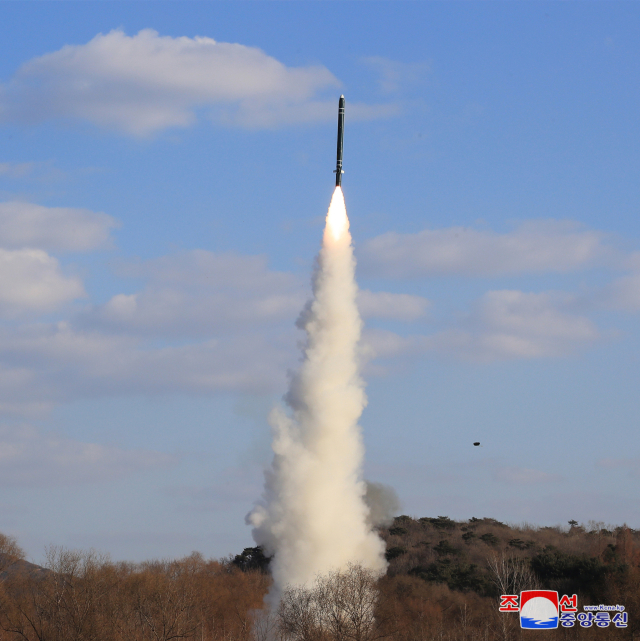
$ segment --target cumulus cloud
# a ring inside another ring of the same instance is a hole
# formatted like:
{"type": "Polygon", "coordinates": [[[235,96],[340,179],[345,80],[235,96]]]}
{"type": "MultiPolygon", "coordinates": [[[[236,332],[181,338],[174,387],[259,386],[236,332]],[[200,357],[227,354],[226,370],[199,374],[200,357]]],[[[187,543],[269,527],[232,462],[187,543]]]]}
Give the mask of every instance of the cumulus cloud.
{"type": "Polygon", "coordinates": [[[0,330],[0,401],[0,408],[13,413],[21,408],[34,414],[38,407],[83,398],[141,394],[177,394],[184,393],[198,395],[228,392],[270,393],[284,388],[287,367],[294,361],[293,347],[288,340],[282,340],[279,336],[245,333],[222,340],[213,339],[187,344],[156,346],[137,337],[78,330],[64,322],[56,325],[37,325],[16,329],[6,328],[0,330]]]}
{"type": "MultiPolygon", "coordinates": [[[[78,321],[85,327],[98,327],[114,331],[172,336],[210,336],[220,333],[236,332],[251,327],[266,329],[276,323],[284,323],[290,326],[304,304],[309,294],[305,280],[287,273],[269,270],[267,257],[193,250],[136,264],[132,263],[120,267],[118,272],[120,276],[146,279],[146,285],[141,291],[133,294],[117,294],[103,305],[94,307],[83,314],[78,321]]],[[[421,296],[364,290],[359,293],[358,303],[363,316],[406,321],[413,321],[425,315],[430,302],[421,296]]]]}
{"type": "Polygon", "coordinates": [[[384,93],[393,93],[397,92],[408,85],[413,85],[419,83],[430,69],[430,63],[408,63],[396,61],[380,56],[371,56],[362,58],[362,62],[376,70],[379,74],[379,78],[378,82],[380,90],[384,93]]]}
{"type": "Polygon", "coordinates": [[[636,312],[640,311],[640,273],[632,273],[615,279],[603,289],[599,296],[599,300],[605,307],[630,312],[636,312]]]}
{"type": "Polygon", "coordinates": [[[5,486],[48,486],[92,482],[115,479],[136,472],[155,467],[166,467],[174,462],[173,457],[163,453],[147,450],[125,450],[117,447],[78,441],[54,434],[44,433],[29,425],[6,425],[0,425],[0,482],[5,486]]]}
{"type": "Polygon", "coordinates": [[[599,334],[593,323],[585,317],[572,313],[571,308],[575,300],[573,296],[557,293],[526,293],[512,290],[488,291],[483,297],[480,303],[478,316],[484,330],[479,343],[489,352],[496,355],[529,357],[552,356],[570,353],[578,345],[591,342],[598,338],[599,334]]]}
{"type": "Polygon", "coordinates": [[[535,358],[565,356],[599,339],[600,335],[596,327],[589,319],[574,312],[576,298],[567,294],[551,292],[529,293],[513,290],[488,291],[476,304],[473,310],[460,326],[446,330],[432,338],[434,349],[474,360],[488,360],[522,358],[535,358]]]}
{"type": "Polygon", "coordinates": [[[363,357],[368,359],[415,358],[428,352],[434,352],[470,360],[483,361],[555,357],[567,355],[600,339],[600,334],[594,324],[587,318],[575,313],[576,299],[571,295],[553,292],[529,293],[513,290],[488,291],[475,303],[471,312],[447,329],[428,335],[413,335],[403,336],[391,331],[375,329],[364,331],[363,357]]]}
{"type": "Polygon", "coordinates": [[[511,232],[500,234],[495,232],[456,227],[438,230],[426,230],[413,234],[386,233],[365,242],[359,254],[359,266],[365,273],[385,277],[417,277],[454,274],[473,276],[495,276],[530,273],[567,272],[616,259],[616,251],[605,242],[606,234],[592,230],[585,230],[575,223],[558,221],[531,221],[522,224],[511,232]]]}
{"type": "Polygon", "coordinates": [[[81,281],[78,277],[64,275],[57,260],[41,250],[37,249],[5,250],[0,248],[0,314],[4,316],[12,316],[26,312],[45,312],[54,310],[62,304],[86,295],[81,281]]]}
{"type": "Polygon", "coordinates": [[[427,353],[435,351],[438,338],[437,334],[425,336],[416,334],[402,335],[392,331],[375,328],[364,328],[360,348],[360,356],[366,376],[386,376],[392,369],[402,368],[414,360],[422,357],[427,353]]]}
{"type": "MultiPolygon", "coordinates": [[[[178,37],[162,36],[152,29],[145,29],[130,37],[120,30],[98,35],[86,44],[65,46],[59,50],[33,59],[21,66],[11,82],[3,86],[0,93],[0,117],[6,120],[37,122],[51,118],[78,118],[136,135],[145,135],[169,127],[186,127],[195,121],[199,110],[209,111],[212,117],[225,123],[251,127],[269,127],[292,122],[323,120],[335,116],[335,102],[318,98],[318,93],[325,89],[338,87],[340,83],[330,71],[322,66],[288,67],[259,49],[239,44],[218,42],[208,37],[178,37]]],[[[361,110],[374,117],[389,115],[393,106],[362,106],[361,110]]]]}
{"type": "Polygon", "coordinates": [[[5,162],[0,162],[0,176],[6,176],[12,178],[22,178],[30,174],[33,170],[36,163],[30,162],[23,163],[5,162]]]}
{"type": "Polygon", "coordinates": [[[110,229],[117,223],[111,217],[81,209],[65,208],[50,208],[30,203],[18,202],[0,202],[0,316],[11,317],[26,313],[41,313],[54,311],[64,304],[86,295],[81,279],[74,275],[66,275],[57,259],[48,254],[46,250],[73,251],[86,251],[107,243],[110,229]]]}
{"type": "Polygon", "coordinates": [[[374,358],[379,359],[387,359],[408,356],[417,356],[436,347],[434,341],[436,335],[429,336],[415,335],[409,335],[403,336],[393,331],[378,329],[365,328],[363,335],[363,345],[362,347],[363,357],[369,360],[374,358]]]}
{"type": "Polygon", "coordinates": [[[216,253],[205,250],[196,249],[143,262],[132,262],[121,265],[118,269],[118,275],[125,277],[145,278],[158,282],[170,283],[181,286],[208,286],[247,290],[255,288],[254,278],[259,280],[259,287],[265,287],[269,289],[287,287],[294,281],[293,277],[283,272],[269,272],[267,268],[267,258],[263,256],[255,256],[230,253],[216,253]]]}
{"type": "Polygon", "coordinates": [[[111,230],[119,226],[117,221],[110,216],[84,209],[61,207],[48,207],[26,202],[0,202],[0,246],[7,248],[35,248],[53,251],[66,251],[83,252],[109,245],[111,230]]]}
{"type": "Polygon", "coordinates": [[[302,306],[307,295],[305,283],[291,274],[270,270],[265,256],[249,256],[227,253],[219,254],[203,250],[194,250],[139,263],[122,266],[119,271],[120,276],[146,279],[147,283],[142,291],[134,294],[117,294],[104,305],[96,307],[84,314],[79,321],[84,326],[99,327],[116,331],[173,336],[211,336],[221,332],[236,332],[241,328],[266,328],[271,324],[287,320],[290,325],[302,306]]]}
{"type": "MultiPolygon", "coordinates": [[[[160,259],[129,268],[132,274],[153,273],[167,289],[155,288],[153,281],[140,295],[118,295],[103,306],[83,315],[73,323],[39,324],[0,328],[0,414],[40,416],[56,404],[82,398],[113,395],[186,393],[198,395],[225,392],[270,393],[284,389],[287,372],[297,357],[293,322],[305,298],[297,293],[299,285],[292,276],[268,271],[264,259],[257,257],[220,256],[205,252],[188,253],[166,260],[160,259]],[[194,272],[190,269],[194,262],[215,267],[210,271],[194,272]],[[228,270],[229,292],[216,288],[215,281],[221,288],[227,279],[219,270],[222,265],[228,270]],[[180,285],[183,281],[188,291],[180,297],[180,285]],[[198,309],[196,300],[209,297],[198,309]]],[[[426,338],[404,339],[392,333],[379,330],[369,333],[369,350],[381,359],[424,350],[426,338]]],[[[409,299],[398,319],[410,319],[425,307],[424,299],[409,299]]],[[[375,313],[389,315],[378,301],[375,313]]]]}
{"type": "Polygon", "coordinates": [[[430,303],[426,298],[416,295],[402,294],[398,294],[386,292],[372,292],[368,290],[361,290],[358,295],[358,305],[360,312],[363,317],[373,317],[405,321],[412,321],[424,316],[430,303]]]}

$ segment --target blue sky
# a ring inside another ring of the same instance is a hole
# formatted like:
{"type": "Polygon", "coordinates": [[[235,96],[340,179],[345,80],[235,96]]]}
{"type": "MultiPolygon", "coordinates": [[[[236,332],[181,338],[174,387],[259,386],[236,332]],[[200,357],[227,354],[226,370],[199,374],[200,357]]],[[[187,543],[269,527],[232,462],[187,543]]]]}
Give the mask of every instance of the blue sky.
{"type": "Polygon", "coordinates": [[[299,360],[296,318],[309,294],[310,276],[332,190],[337,98],[346,94],[344,188],[357,255],[369,403],[362,420],[367,450],[366,477],[396,488],[405,514],[481,517],[549,525],[575,520],[640,526],[635,504],[640,478],[638,377],[640,290],[639,6],[634,3],[291,3],[2,3],[0,17],[0,531],[16,536],[32,558],[42,560],[45,544],[101,549],[119,560],[177,556],[197,550],[214,557],[237,553],[252,542],[243,518],[261,492],[263,468],[270,462],[268,411],[286,390],[288,372],[299,360]]]}

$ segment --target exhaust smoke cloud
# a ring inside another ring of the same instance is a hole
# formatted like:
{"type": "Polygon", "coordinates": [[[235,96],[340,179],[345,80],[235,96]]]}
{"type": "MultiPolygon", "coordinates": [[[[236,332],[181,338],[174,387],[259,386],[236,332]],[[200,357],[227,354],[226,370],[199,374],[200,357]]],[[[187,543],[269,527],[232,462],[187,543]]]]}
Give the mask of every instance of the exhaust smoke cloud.
{"type": "Polygon", "coordinates": [[[266,479],[262,500],[247,517],[257,544],[263,546],[267,555],[273,555],[271,570],[275,582],[269,598],[274,606],[286,586],[309,587],[316,577],[356,564],[377,573],[385,570],[384,543],[372,529],[372,515],[364,500],[367,489],[362,473],[364,450],[358,421],[366,404],[363,381],[360,377],[357,351],[362,325],[356,302],[355,262],[344,198],[340,187],[336,187],[328,211],[322,244],[313,281],[313,298],[299,317],[298,326],[305,330],[307,337],[302,364],[293,376],[285,400],[290,410],[276,406],[268,419],[272,427],[274,457],[271,469],[265,473],[266,479]]]}

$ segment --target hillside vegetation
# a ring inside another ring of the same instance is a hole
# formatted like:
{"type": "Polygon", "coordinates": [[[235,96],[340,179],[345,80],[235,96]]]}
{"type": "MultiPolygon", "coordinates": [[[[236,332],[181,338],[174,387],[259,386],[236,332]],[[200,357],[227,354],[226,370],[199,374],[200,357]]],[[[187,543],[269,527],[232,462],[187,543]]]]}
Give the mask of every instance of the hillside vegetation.
{"type": "Polygon", "coordinates": [[[179,560],[150,561],[138,564],[113,562],[98,553],[48,548],[45,569],[27,562],[16,541],[0,534],[0,641],[168,641],[175,638],[202,641],[269,641],[371,641],[382,638],[404,641],[505,641],[544,635],[544,639],[632,639],[640,634],[640,533],[624,526],[607,528],[602,524],[580,525],[572,520],[567,527],[508,526],[488,517],[457,522],[445,516],[418,518],[401,516],[380,532],[387,545],[388,572],[380,580],[358,567],[322,578],[309,590],[288,590],[279,611],[267,618],[260,611],[269,586],[268,559],[260,548],[248,548],[235,557],[206,561],[198,552],[179,560]],[[541,631],[521,631],[517,613],[498,612],[499,595],[519,593],[522,589],[552,589],[564,594],[578,594],[578,604],[624,605],[629,616],[627,628],[572,627],[541,631]]]}

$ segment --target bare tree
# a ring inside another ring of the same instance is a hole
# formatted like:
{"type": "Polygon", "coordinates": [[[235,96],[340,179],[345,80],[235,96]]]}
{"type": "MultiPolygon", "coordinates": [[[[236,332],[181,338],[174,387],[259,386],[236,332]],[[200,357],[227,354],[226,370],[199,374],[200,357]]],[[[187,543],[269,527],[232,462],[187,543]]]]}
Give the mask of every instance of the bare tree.
{"type": "Polygon", "coordinates": [[[282,637],[290,641],[319,641],[322,637],[322,626],[320,612],[317,600],[316,590],[303,587],[296,587],[290,586],[284,590],[277,612],[279,631],[282,637]]]}
{"type": "Polygon", "coordinates": [[[375,609],[378,599],[378,590],[376,586],[376,577],[373,572],[358,565],[350,565],[347,571],[341,572],[336,571],[330,573],[322,580],[318,581],[316,586],[317,600],[320,607],[322,626],[330,631],[331,637],[337,641],[367,641],[378,637],[375,615],[375,609]]]}
{"type": "MultiPolygon", "coordinates": [[[[530,568],[528,559],[511,555],[504,552],[492,554],[487,559],[487,565],[490,571],[491,578],[498,590],[500,595],[517,595],[523,590],[538,588],[537,578],[530,568]]],[[[507,641],[512,637],[517,625],[512,616],[507,613],[501,613],[496,610],[498,618],[497,625],[499,635],[502,641],[507,641]]]]}
{"type": "Polygon", "coordinates": [[[278,619],[276,614],[269,608],[265,608],[260,610],[256,610],[251,613],[252,625],[252,641],[271,641],[277,637],[278,627],[278,619]]]}
{"type": "Polygon", "coordinates": [[[23,559],[25,555],[23,550],[19,547],[15,538],[4,534],[0,533],[0,575],[10,566],[16,562],[23,559]]]}
{"type": "Polygon", "coordinates": [[[45,600],[49,601],[48,605],[53,618],[53,623],[59,638],[71,641],[92,641],[105,638],[99,615],[105,597],[113,588],[111,578],[102,570],[111,563],[108,556],[99,554],[92,550],[86,552],[70,550],[53,546],[46,551],[47,565],[49,571],[46,580],[52,586],[46,592],[45,600]]]}
{"type": "Polygon", "coordinates": [[[537,579],[529,565],[528,559],[501,552],[492,555],[487,558],[487,565],[490,571],[490,575],[500,594],[516,594],[523,590],[532,589],[537,589],[538,585],[537,579]]]}
{"type": "Polygon", "coordinates": [[[107,641],[111,627],[104,627],[105,616],[102,607],[105,595],[114,587],[108,572],[103,571],[109,564],[108,559],[93,552],[78,552],[52,546],[46,551],[48,570],[36,572],[28,568],[23,572],[16,573],[4,587],[4,597],[0,606],[0,628],[18,638],[29,640],[36,639],[43,641],[107,641]]]}
{"type": "Polygon", "coordinates": [[[371,641],[382,636],[375,614],[378,597],[377,578],[374,573],[358,565],[350,565],[346,571],[334,571],[318,577],[311,588],[297,587],[290,587],[285,590],[280,603],[278,614],[280,632],[284,638],[293,641],[317,641],[323,638],[332,641],[371,641]]]}
{"type": "Polygon", "coordinates": [[[134,609],[143,632],[143,638],[155,641],[168,641],[194,637],[198,624],[196,613],[197,596],[195,591],[191,565],[181,561],[146,563],[144,570],[135,577],[136,584],[134,588],[135,600],[134,609]]]}

